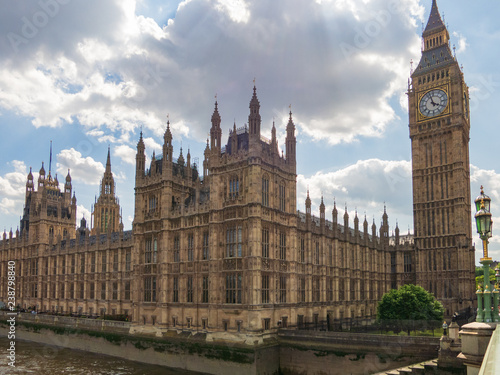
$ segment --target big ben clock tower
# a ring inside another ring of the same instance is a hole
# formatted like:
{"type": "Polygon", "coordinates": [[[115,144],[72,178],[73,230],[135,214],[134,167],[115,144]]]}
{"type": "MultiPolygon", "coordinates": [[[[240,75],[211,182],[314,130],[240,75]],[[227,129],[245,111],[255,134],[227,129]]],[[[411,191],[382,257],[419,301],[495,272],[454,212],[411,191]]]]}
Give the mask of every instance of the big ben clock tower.
{"type": "Polygon", "coordinates": [[[475,265],[474,250],[472,246],[469,147],[470,119],[468,87],[465,82],[463,73],[450,48],[448,31],[441,17],[435,0],[433,0],[432,7],[427,25],[423,33],[423,46],[421,60],[412,75],[409,91],[409,123],[412,153],[413,206],[416,254],[418,265],[416,271],[417,283],[433,293],[443,304],[447,315],[470,306],[475,289],[474,278],[475,265]]]}

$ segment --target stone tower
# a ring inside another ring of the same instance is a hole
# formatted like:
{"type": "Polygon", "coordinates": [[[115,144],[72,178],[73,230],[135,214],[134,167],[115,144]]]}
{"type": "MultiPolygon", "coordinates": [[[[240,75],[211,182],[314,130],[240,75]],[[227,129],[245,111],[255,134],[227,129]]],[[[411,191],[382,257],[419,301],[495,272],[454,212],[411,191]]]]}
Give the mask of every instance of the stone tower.
{"type": "Polygon", "coordinates": [[[49,241],[56,240],[57,236],[65,237],[67,236],[74,237],[76,225],[76,198],[74,194],[72,196],[72,187],[71,178],[69,170],[65,180],[64,191],[60,191],[59,182],[57,176],[52,177],[51,164],[52,166],[52,142],[50,148],[50,158],[48,176],[46,173],[43,161],[39,174],[37,188],[35,188],[34,179],[31,168],[27,177],[24,212],[20,224],[20,231],[22,236],[28,236],[29,240],[35,243],[48,243],[49,241]]]}
{"type": "Polygon", "coordinates": [[[409,125],[412,150],[413,205],[414,219],[415,243],[418,260],[417,283],[433,293],[443,303],[448,314],[467,307],[474,296],[474,250],[471,237],[471,211],[469,153],[470,116],[469,109],[469,91],[462,71],[450,48],[448,31],[441,17],[435,0],[433,0],[430,16],[423,34],[422,56],[417,68],[412,73],[408,94],[409,98],[409,125]]]}
{"type": "Polygon", "coordinates": [[[102,233],[107,232],[117,232],[120,228],[121,221],[119,201],[115,194],[115,183],[111,169],[110,150],[108,146],[106,169],[100,184],[100,196],[97,198],[93,207],[92,214],[93,221],[91,233],[95,235],[98,230],[102,233]]]}

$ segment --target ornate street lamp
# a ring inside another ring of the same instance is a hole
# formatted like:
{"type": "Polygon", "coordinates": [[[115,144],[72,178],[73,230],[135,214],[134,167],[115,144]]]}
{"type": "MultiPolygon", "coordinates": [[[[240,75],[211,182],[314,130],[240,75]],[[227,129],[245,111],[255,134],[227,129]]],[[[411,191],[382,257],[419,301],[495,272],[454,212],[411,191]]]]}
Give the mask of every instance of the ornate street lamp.
{"type": "Polygon", "coordinates": [[[499,288],[496,287],[492,290],[489,278],[490,271],[489,271],[492,260],[488,255],[488,239],[492,237],[492,223],[490,209],[491,198],[484,194],[483,188],[481,185],[481,194],[475,199],[476,210],[475,219],[476,221],[477,231],[483,243],[483,256],[480,260],[480,262],[483,266],[484,276],[484,287],[482,291],[480,287],[476,293],[478,297],[478,307],[477,322],[495,322],[499,321],[498,308],[498,298],[499,288]],[[494,308],[493,315],[491,310],[492,301],[494,308]]]}

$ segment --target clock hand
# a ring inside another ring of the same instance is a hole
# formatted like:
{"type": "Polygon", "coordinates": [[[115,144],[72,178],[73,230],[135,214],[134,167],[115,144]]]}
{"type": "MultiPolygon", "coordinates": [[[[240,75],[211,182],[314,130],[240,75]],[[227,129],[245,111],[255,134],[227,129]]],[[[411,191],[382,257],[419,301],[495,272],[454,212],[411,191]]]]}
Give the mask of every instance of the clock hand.
{"type": "Polygon", "coordinates": [[[432,105],[434,106],[438,106],[439,105],[434,102],[432,96],[430,99],[432,105]]]}

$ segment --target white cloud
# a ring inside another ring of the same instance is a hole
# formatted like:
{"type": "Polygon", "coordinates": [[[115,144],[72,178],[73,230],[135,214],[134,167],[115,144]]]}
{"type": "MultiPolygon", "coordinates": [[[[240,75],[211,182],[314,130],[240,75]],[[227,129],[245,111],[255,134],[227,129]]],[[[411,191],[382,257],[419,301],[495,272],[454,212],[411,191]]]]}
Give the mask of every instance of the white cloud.
{"type": "Polygon", "coordinates": [[[19,209],[21,205],[21,209],[22,207],[22,200],[17,200],[6,198],[2,198],[1,201],[0,212],[4,214],[8,214],[13,215],[17,214],[21,211],[19,209]]]}
{"type": "Polygon", "coordinates": [[[15,160],[9,163],[13,167],[14,171],[5,174],[4,177],[0,176],[0,194],[7,197],[14,198],[19,198],[23,196],[26,184],[26,179],[28,173],[24,162],[15,160]]]}
{"type": "Polygon", "coordinates": [[[235,22],[240,22],[247,23],[249,19],[250,15],[247,4],[244,0],[217,0],[218,4],[216,8],[222,11],[227,13],[231,19],[235,22]]]}
{"type": "Polygon", "coordinates": [[[122,145],[115,148],[114,149],[114,155],[117,156],[123,161],[128,164],[135,165],[135,162],[136,150],[126,145],[122,145]]]}
{"type": "Polygon", "coordinates": [[[395,226],[397,218],[403,224],[405,229],[409,224],[413,229],[411,213],[411,161],[387,161],[376,159],[361,160],[354,164],[334,172],[325,173],[319,172],[308,178],[298,175],[298,205],[303,212],[308,187],[316,216],[320,216],[318,206],[323,195],[327,213],[331,215],[334,199],[337,203],[337,207],[340,215],[343,211],[345,203],[351,212],[357,209],[359,215],[365,211],[369,217],[374,215],[378,226],[379,214],[383,212],[384,202],[387,206],[388,212],[392,218],[391,225],[395,226]]]}
{"type": "MultiPolygon", "coordinates": [[[[102,163],[96,161],[90,157],[82,157],[81,153],[73,148],[66,150],[62,150],[57,156],[58,163],[57,164],[57,170],[64,178],[67,174],[69,168],[72,179],[88,185],[95,185],[99,183],[105,170],[105,168],[102,163]]],[[[62,177],[60,180],[63,181],[62,177]]]]}
{"type": "MultiPolygon", "coordinates": [[[[409,58],[420,55],[415,26],[422,17],[423,9],[416,0],[399,1],[395,8],[383,0],[353,1],[253,0],[185,1],[179,4],[175,18],[163,29],[150,18],[135,14],[136,0],[100,2],[90,0],[84,3],[72,3],[65,6],[65,17],[55,17],[40,36],[30,41],[29,47],[14,55],[7,45],[0,44],[0,50],[5,56],[0,65],[0,106],[30,118],[35,126],[62,126],[75,120],[92,131],[104,131],[100,141],[121,143],[141,126],[158,137],[163,133],[166,113],[171,114],[174,136],[205,137],[209,128],[214,93],[218,93],[224,131],[229,129],[236,118],[237,126],[243,126],[248,114],[247,104],[251,95],[251,80],[256,76],[263,121],[269,123],[275,110],[292,103],[301,121],[297,126],[316,139],[325,139],[332,143],[351,142],[362,137],[379,137],[396,117],[388,101],[400,97],[406,88],[409,58]],[[347,44],[356,52],[346,57],[342,52],[347,44]]],[[[16,20],[37,10],[9,3],[4,17],[16,20]]],[[[17,26],[13,22],[9,27],[15,30],[17,26]]]]}
{"type": "Polygon", "coordinates": [[[82,205],[78,205],[77,208],[77,227],[81,226],[80,225],[80,220],[81,220],[83,216],[87,222],[87,226],[90,230],[91,212],[87,208],[82,205]]]}
{"type": "Polygon", "coordinates": [[[452,33],[453,37],[457,38],[458,40],[455,45],[457,47],[456,52],[458,54],[465,52],[468,46],[467,40],[465,36],[458,32],[454,32],[452,33]]]}
{"type": "Polygon", "coordinates": [[[154,139],[150,137],[145,137],[147,138],[143,138],[146,149],[150,149],[152,153],[153,150],[154,151],[158,154],[161,153],[162,147],[161,145],[157,143],[154,139]]]}
{"type": "MultiPolygon", "coordinates": [[[[13,171],[7,173],[3,176],[0,176],[0,212],[9,215],[19,215],[23,208],[24,201],[27,177],[28,172],[25,164],[21,161],[14,160],[7,164],[12,167],[13,171]]],[[[36,178],[35,183],[36,185],[36,178]]]]}

